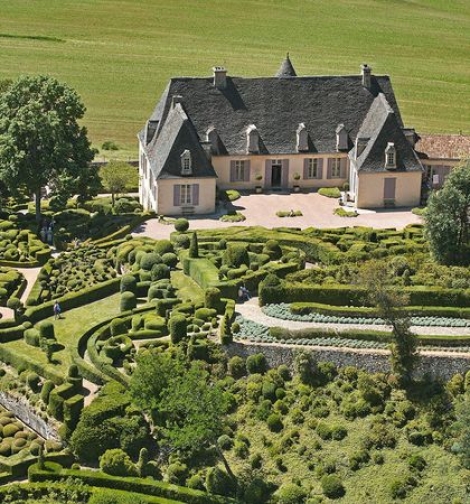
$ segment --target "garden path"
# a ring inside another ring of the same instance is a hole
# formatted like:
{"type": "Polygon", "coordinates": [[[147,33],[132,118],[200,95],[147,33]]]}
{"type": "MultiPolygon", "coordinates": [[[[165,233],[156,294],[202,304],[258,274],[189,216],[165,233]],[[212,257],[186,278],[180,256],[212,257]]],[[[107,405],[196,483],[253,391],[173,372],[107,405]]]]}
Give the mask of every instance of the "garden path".
{"type": "MultiPolygon", "coordinates": [[[[27,284],[25,290],[20,298],[23,303],[25,303],[38,276],[41,268],[37,267],[38,268],[14,268],[18,271],[23,275],[26,280],[27,284]]],[[[9,318],[13,318],[14,315],[12,310],[6,307],[0,307],[1,318],[7,319],[9,318]]]]}
{"type": "MultiPolygon", "coordinates": [[[[245,318],[268,327],[282,327],[294,330],[309,328],[327,328],[332,329],[338,332],[354,329],[363,329],[372,327],[373,329],[378,331],[391,330],[391,326],[381,325],[368,326],[356,324],[335,324],[293,321],[280,319],[266,315],[259,306],[258,297],[253,297],[248,301],[241,303],[237,302],[236,308],[236,312],[245,318]]],[[[420,335],[442,335],[449,336],[470,335],[470,328],[442,327],[434,327],[412,326],[411,329],[413,333],[420,335]]],[[[388,350],[372,349],[358,349],[334,347],[321,347],[327,349],[338,351],[350,351],[364,353],[388,353],[388,350]]],[[[470,357],[468,352],[450,352],[435,350],[421,350],[421,353],[427,355],[448,355],[470,357]]],[[[286,346],[292,346],[288,344],[274,343],[267,343],[267,345],[286,346]]],[[[250,343],[241,340],[238,343],[250,343]]],[[[264,343],[257,343],[258,346],[264,343]]]]}

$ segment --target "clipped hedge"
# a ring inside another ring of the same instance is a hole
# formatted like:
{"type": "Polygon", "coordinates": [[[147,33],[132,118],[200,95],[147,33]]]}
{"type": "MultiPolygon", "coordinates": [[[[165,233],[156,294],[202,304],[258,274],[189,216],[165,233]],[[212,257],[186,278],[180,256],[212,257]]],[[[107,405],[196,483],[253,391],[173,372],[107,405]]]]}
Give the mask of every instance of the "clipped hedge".
{"type": "Polygon", "coordinates": [[[63,481],[70,477],[79,479],[84,483],[91,486],[108,488],[133,492],[170,499],[177,500],[189,504],[236,504],[235,500],[231,498],[208,494],[204,492],[163,482],[133,477],[119,477],[107,475],[96,471],[63,469],[56,464],[46,463],[46,470],[39,470],[36,464],[29,468],[28,475],[30,482],[56,481],[63,481]]]}

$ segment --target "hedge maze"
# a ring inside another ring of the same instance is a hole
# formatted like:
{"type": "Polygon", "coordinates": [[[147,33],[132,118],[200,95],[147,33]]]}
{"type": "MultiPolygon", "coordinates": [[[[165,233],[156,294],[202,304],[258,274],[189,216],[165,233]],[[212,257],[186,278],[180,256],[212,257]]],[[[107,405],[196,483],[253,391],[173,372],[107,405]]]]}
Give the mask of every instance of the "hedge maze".
{"type": "MultiPolygon", "coordinates": [[[[381,323],[359,280],[369,261],[387,261],[391,288],[407,292],[411,301],[407,311],[416,325],[469,327],[470,275],[466,269],[438,266],[431,261],[421,226],[411,226],[402,231],[349,228],[326,230],[272,229],[232,227],[228,229],[193,232],[185,219],[178,219],[170,240],[131,237],[125,225],[108,236],[75,244],[54,257],[11,218],[0,224],[0,237],[13,252],[8,256],[19,264],[43,264],[34,287],[14,318],[0,321],[0,387],[12,396],[27,400],[32,414],[56,426],[63,443],[41,440],[37,434],[28,431],[7,412],[0,412],[0,481],[7,481],[23,473],[47,452],[47,460],[58,460],[69,468],[74,455],[80,464],[95,464],[100,460],[108,474],[69,469],[46,462],[45,469],[38,465],[30,468],[31,482],[57,482],[76,477],[88,488],[110,488],[139,493],[144,502],[252,502],[289,502],[288,496],[299,491],[283,481],[277,492],[270,476],[289,472],[282,455],[298,443],[310,454],[303,429],[304,422],[318,434],[317,445],[345,439],[349,430],[341,422],[383,411],[366,393],[362,410],[354,409],[348,393],[357,390],[357,379],[329,367],[319,368],[300,357],[295,370],[304,387],[337,386],[335,377],[342,373],[344,386],[334,408],[328,395],[315,399],[292,381],[291,371],[285,367],[269,370],[263,355],[228,359],[222,349],[233,340],[303,345],[382,349],[389,345],[390,333],[372,327],[381,323]],[[229,405],[225,432],[216,445],[237,470],[247,458],[256,474],[267,470],[267,481],[255,475],[234,486],[229,474],[217,465],[215,447],[201,447],[205,456],[193,458],[165,451],[164,439],[159,435],[158,416],[150,418],[135,406],[129,387],[141,356],[167,354],[186,363],[202,362],[215,384],[223,389],[229,405]],[[241,285],[258,297],[266,315],[289,320],[364,326],[339,332],[324,327],[295,331],[270,328],[236,316],[236,305],[241,285]],[[248,433],[257,424],[263,433],[262,445],[242,433],[244,424],[248,433]],[[54,321],[51,313],[54,299],[61,304],[65,318],[54,321]],[[317,422],[334,410],[334,426],[317,422]],[[140,480],[135,474],[146,475],[152,479],[140,480]],[[273,452],[269,462],[266,449],[273,452]]],[[[336,466],[319,470],[312,488],[329,498],[337,498],[350,491],[342,483],[343,470],[336,466]]],[[[11,264],[0,269],[0,299],[3,304],[20,297],[25,282],[11,264]]],[[[470,348],[466,336],[444,337],[437,335],[420,342],[434,347],[457,346],[461,351],[470,348]]],[[[371,465],[370,446],[365,454],[350,455],[354,470],[371,465]]],[[[389,395],[385,378],[376,378],[373,387],[389,395]]],[[[47,493],[42,486],[31,486],[42,499],[47,493]]],[[[83,490],[84,503],[95,490],[83,490]]]]}

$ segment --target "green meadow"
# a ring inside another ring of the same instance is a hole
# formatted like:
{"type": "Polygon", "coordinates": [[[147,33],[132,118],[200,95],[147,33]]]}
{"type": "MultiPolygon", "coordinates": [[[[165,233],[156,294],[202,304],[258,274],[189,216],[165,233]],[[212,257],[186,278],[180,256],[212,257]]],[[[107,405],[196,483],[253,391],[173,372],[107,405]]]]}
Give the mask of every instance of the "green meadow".
{"type": "Polygon", "coordinates": [[[79,92],[88,109],[84,122],[96,147],[111,139],[121,147],[120,155],[134,157],[137,151],[136,134],[145,122],[171,76],[209,76],[213,65],[225,65],[231,75],[254,76],[273,76],[288,50],[299,75],[357,74],[361,63],[367,62],[376,74],[389,74],[392,78],[405,123],[421,132],[470,133],[470,2],[466,0],[138,0],[0,0],[0,78],[14,78],[21,74],[50,74],[66,82],[79,92]]]}

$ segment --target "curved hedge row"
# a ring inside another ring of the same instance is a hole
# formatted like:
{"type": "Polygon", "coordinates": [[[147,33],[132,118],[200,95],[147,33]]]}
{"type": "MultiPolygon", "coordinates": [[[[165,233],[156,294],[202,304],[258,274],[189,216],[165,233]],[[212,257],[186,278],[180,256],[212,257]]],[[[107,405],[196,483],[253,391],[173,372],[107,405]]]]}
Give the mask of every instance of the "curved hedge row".
{"type": "Polygon", "coordinates": [[[158,481],[133,477],[117,477],[104,474],[96,471],[63,469],[59,464],[46,463],[46,470],[40,470],[35,464],[29,468],[28,475],[30,482],[59,481],[63,481],[69,478],[77,478],[87,485],[128,491],[180,501],[187,504],[236,504],[236,500],[226,497],[209,494],[205,492],[158,481]]]}

